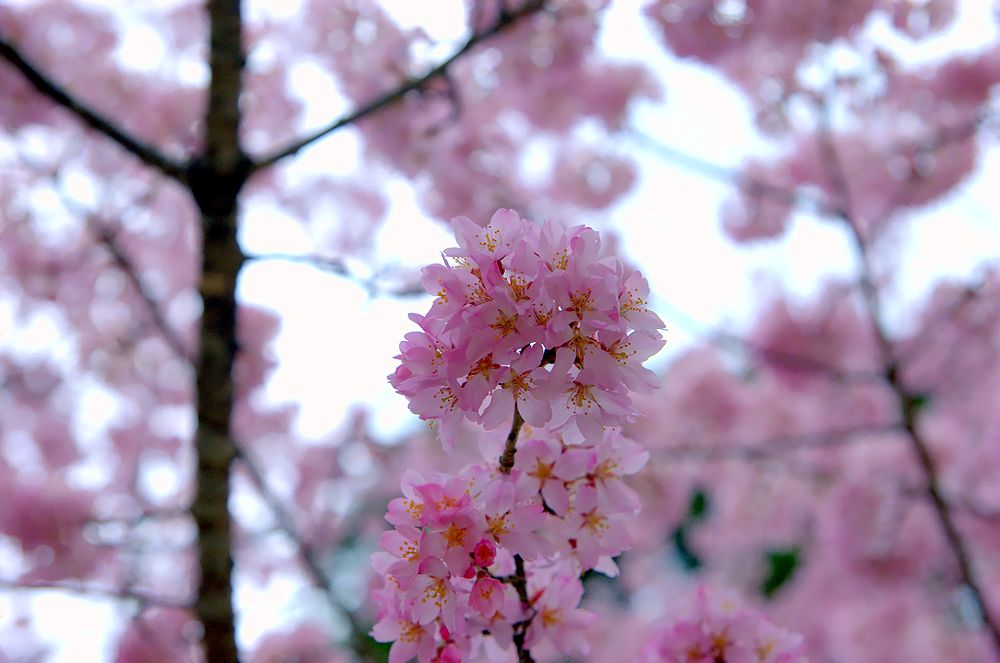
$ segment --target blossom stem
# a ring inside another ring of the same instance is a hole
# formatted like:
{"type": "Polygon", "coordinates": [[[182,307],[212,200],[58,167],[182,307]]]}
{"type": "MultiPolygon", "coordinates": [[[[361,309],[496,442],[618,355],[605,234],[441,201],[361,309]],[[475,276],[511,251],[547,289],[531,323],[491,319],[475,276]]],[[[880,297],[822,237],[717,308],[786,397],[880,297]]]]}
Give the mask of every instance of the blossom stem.
{"type": "Polygon", "coordinates": [[[501,473],[506,474],[510,474],[514,464],[516,451],[516,443],[521,428],[524,422],[516,406],[514,407],[514,415],[511,428],[506,440],[505,448],[500,458],[499,464],[501,473]]]}
{"type": "MultiPolygon", "coordinates": [[[[514,554],[515,573],[510,580],[518,595],[523,609],[527,612],[530,608],[530,603],[527,592],[527,583],[523,560],[520,555],[514,554]]],[[[516,647],[519,663],[534,663],[534,659],[524,645],[527,629],[535,615],[531,614],[524,620],[515,624],[515,631],[513,637],[513,641],[516,647]]]]}
{"type": "MultiPolygon", "coordinates": [[[[503,474],[510,474],[515,460],[517,438],[524,421],[515,405],[513,421],[507,438],[505,448],[499,462],[500,470],[503,474]]],[[[515,573],[506,579],[515,589],[520,600],[522,608],[526,612],[530,610],[530,602],[527,592],[527,582],[523,559],[519,554],[514,554],[515,573]]],[[[513,639],[516,649],[519,663],[534,663],[534,659],[525,647],[525,640],[527,629],[534,615],[530,615],[524,620],[516,624],[513,639]]]]}

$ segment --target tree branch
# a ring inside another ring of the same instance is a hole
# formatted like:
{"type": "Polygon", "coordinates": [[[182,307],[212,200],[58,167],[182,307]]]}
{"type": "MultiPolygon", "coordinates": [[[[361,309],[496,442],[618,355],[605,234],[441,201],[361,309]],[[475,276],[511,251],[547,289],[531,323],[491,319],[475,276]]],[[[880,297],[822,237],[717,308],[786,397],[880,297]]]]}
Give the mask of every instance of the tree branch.
{"type": "Polygon", "coordinates": [[[949,504],[944,497],[935,458],[919,430],[918,415],[925,398],[910,391],[902,381],[891,338],[885,326],[878,287],[876,281],[868,243],[852,213],[852,208],[845,170],[833,139],[832,123],[829,115],[830,99],[828,94],[822,101],[820,108],[819,139],[826,169],[836,192],[842,198],[838,202],[839,218],[848,230],[858,256],[861,272],[860,285],[871,325],[882,354],[885,381],[894,393],[905,430],[908,434],[912,450],[922,470],[927,490],[940,526],[957,562],[961,578],[977,606],[995,650],[1000,656],[1000,626],[992,614],[976,575],[970,554],[956,524],[949,504]]]}
{"type": "MultiPolygon", "coordinates": [[[[530,616],[514,625],[513,641],[516,648],[519,663],[534,663],[531,653],[524,645],[527,630],[534,616],[531,612],[531,605],[527,592],[527,581],[523,559],[519,554],[514,554],[515,570],[514,575],[503,579],[512,585],[518,594],[522,609],[530,616]]],[[[507,437],[504,450],[499,462],[499,471],[507,476],[511,473],[515,460],[517,439],[524,422],[515,405],[514,414],[510,431],[507,437]]]]}
{"type": "Polygon", "coordinates": [[[352,645],[355,651],[363,660],[373,663],[377,660],[372,650],[373,641],[367,633],[367,629],[360,623],[354,613],[339,602],[336,597],[331,579],[323,569],[317,554],[303,539],[296,529],[293,519],[277,496],[270,489],[258,465],[244,450],[240,450],[237,455],[242,461],[253,484],[261,498],[272,512],[278,529],[291,540],[303,568],[313,584],[321,590],[327,602],[334,611],[343,615],[350,626],[352,645]]]}
{"type": "Polygon", "coordinates": [[[409,92],[422,88],[435,78],[445,75],[450,66],[477,45],[503,32],[523,19],[545,8],[545,0],[532,0],[516,10],[500,12],[494,23],[481,32],[473,33],[454,53],[419,77],[409,79],[400,83],[397,87],[336,120],[327,126],[272,153],[256,160],[251,167],[251,171],[255,172],[269,167],[281,160],[297,153],[304,148],[328,135],[399,101],[409,92]]]}
{"type": "Polygon", "coordinates": [[[823,197],[812,194],[805,190],[796,188],[788,188],[746,175],[739,170],[718,164],[670,146],[635,128],[630,128],[625,133],[626,137],[631,138],[638,146],[670,163],[675,164],[686,170],[725,184],[732,184],[743,190],[746,194],[769,198],[793,208],[811,211],[824,216],[834,215],[837,211],[823,197]]]}
{"type": "MultiPolygon", "coordinates": [[[[98,220],[97,213],[79,204],[61,190],[57,176],[61,169],[57,169],[47,173],[53,187],[61,191],[63,204],[82,219],[96,240],[107,250],[116,266],[125,276],[140,297],[153,323],[167,344],[175,353],[189,364],[193,364],[195,360],[193,351],[167,321],[160,305],[139,273],[138,269],[132,259],[118,241],[116,234],[109,226],[98,220]]],[[[129,203],[130,208],[145,205],[153,195],[155,187],[129,203]]],[[[22,156],[22,161],[38,170],[46,170],[41,164],[33,163],[22,156]]]]}
{"type": "Polygon", "coordinates": [[[370,297],[382,295],[401,298],[425,295],[426,292],[419,281],[392,288],[381,287],[378,283],[380,274],[378,273],[370,277],[364,277],[351,270],[347,263],[339,259],[307,254],[295,254],[270,253],[266,254],[253,254],[245,256],[248,261],[277,261],[304,264],[326,272],[341,276],[354,282],[363,287],[370,297]]]}
{"type": "Polygon", "coordinates": [[[186,183],[186,166],[169,158],[153,146],[142,142],[129,134],[57,84],[24,57],[13,43],[0,36],[0,56],[22,74],[37,91],[54,103],[62,107],[74,115],[90,128],[110,139],[145,164],[154,168],[163,174],[181,183],[186,183]]]}
{"type": "Polygon", "coordinates": [[[40,581],[22,582],[4,579],[0,579],[0,589],[11,591],[57,591],[78,596],[137,602],[158,607],[180,609],[190,609],[191,603],[171,600],[164,597],[138,590],[134,588],[123,588],[95,586],[82,583],[56,582],[44,582],[40,581]]]}
{"type": "Polygon", "coordinates": [[[88,225],[97,239],[107,250],[115,264],[128,280],[139,295],[153,323],[171,349],[190,365],[194,363],[195,357],[193,352],[165,318],[159,303],[154,297],[146,284],[140,276],[136,267],[127,253],[120,245],[113,231],[109,228],[89,218],[88,225]]]}
{"type": "Polygon", "coordinates": [[[714,444],[710,446],[698,445],[666,447],[661,452],[661,457],[673,460],[723,461],[730,459],[737,459],[751,461],[761,461],[791,452],[835,448],[862,441],[869,435],[878,435],[899,432],[905,432],[904,423],[901,421],[883,424],[867,424],[847,428],[794,435],[776,436],[770,439],[747,444],[730,442],[714,444]]]}
{"type": "Polygon", "coordinates": [[[519,433],[524,422],[515,404],[512,425],[505,444],[505,448],[499,460],[499,468],[501,473],[509,475],[515,462],[516,444],[519,433]]]}
{"type": "Polygon", "coordinates": [[[699,340],[724,350],[737,349],[763,363],[782,367],[795,372],[822,377],[837,383],[848,384],[868,383],[881,380],[883,375],[879,371],[858,369],[846,370],[815,358],[777,348],[762,346],[745,337],[721,328],[714,328],[699,321],[690,315],[664,302],[662,306],[672,310],[667,317],[679,327],[687,330],[699,340]]]}
{"type": "Polygon", "coordinates": [[[204,151],[192,164],[188,173],[188,187],[202,214],[202,266],[199,290],[203,303],[199,355],[196,369],[197,429],[197,488],[191,511],[198,528],[200,578],[195,612],[204,629],[203,644],[207,663],[238,663],[233,602],[230,496],[231,492],[231,464],[237,453],[231,430],[234,389],[233,370],[238,349],[236,318],[236,284],[244,259],[237,240],[237,197],[248,175],[248,162],[239,145],[239,101],[244,55],[242,49],[242,24],[239,0],[210,0],[207,4],[210,23],[210,56],[211,79],[206,113],[204,151]]]}
{"type": "MultiPolygon", "coordinates": [[[[514,555],[515,573],[511,579],[511,583],[517,592],[523,610],[530,611],[531,607],[527,591],[527,580],[523,560],[520,555],[514,555]]],[[[515,624],[514,629],[513,639],[518,657],[518,663],[535,663],[529,650],[524,645],[528,627],[534,617],[533,612],[524,620],[515,624]]]]}

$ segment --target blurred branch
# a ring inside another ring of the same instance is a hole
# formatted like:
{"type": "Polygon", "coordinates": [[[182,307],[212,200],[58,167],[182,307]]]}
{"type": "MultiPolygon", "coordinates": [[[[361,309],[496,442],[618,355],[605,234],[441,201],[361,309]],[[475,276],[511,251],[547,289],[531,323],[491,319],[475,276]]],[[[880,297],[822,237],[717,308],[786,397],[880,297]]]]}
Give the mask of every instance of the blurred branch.
{"type": "Polygon", "coordinates": [[[885,324],[869,244],[852,212],[851,195],[843,165],[835,143],[830,112],[832,100],[831,92],[823,97],[819,110],[819,147],[824,157],[824,166],[838,196],[838,217],[848,230],[857,254],[861,271],[860,285],[872,328],[881,351],[885,381],[895,394],[899,411],[913,451],[923,472],[926,488],[945,538],[956,559],[962,580],[977,606],[996,653],[1000,655],[1000,627],[991,613],[973,566],[972,560],[964,540],[959,532],[949,505],[944,497],[936,461],[926,441],[919,430],[918,417],[926,396],[910,391],[900,377],[898,360],[894,357],[892,340],[885,324]]]}
{"type": "Polygon", "coordinates": [[[903,422],[880,424],[866,424],[847,428],[799,434],[782,435],[748,444],[740,442],[724,442],[706,446],[702,444],[683,446],[670,446],[657,451],[660,457],[670,461],[685,460],[689,459],[712,462],[733,459],[752,461],[761,461],[795,451],[827,449],[840,447],[855,443],[893,439],[868,437],[904,431],[903,422]]]}
{"type": "MultiPolygon", "coordinates": [[[[725,184],[730,184],[742,189],[745,195],[752,197],[769,198],[792,208],[815,213],[825,217],[841,218],[843,211],[824,197],[802,188],[789,188],[747,175],[738,168],[724,166],[671,146],[632,126],[624,132],[636,145],[668,162],[688,171],[725,184]]],[[[985,106],[967,122],[941,127],[919,139],[897,145],[893,154],[906,154],[914,151],[919,155],[927,155],[951,144],[972,138],[983,126],[997,119],[996,114],[985,106]]],[[[919,180],[919,175],[911,173],[888,201],[883,216],[898,206],[904,192],[919,180]]],[[[846,180],[831,175],[831,182],[843,204],[843,194],[847,188],[846,180]]]]}
{"type": "MultiPolygon", "coordinates": [[[[949,496],[946,500],[951,509],[965,513],[972,517],[994,525],[1000,525],[1000,508],[986,506],[967,496],[949,496]]],[[[903,486],[902,490],[903,494],[912,499],[929,500],[928,492],[925,487],[903,486]]]]}
{"type": "Polygon", "coordinates": [[[304,540],[297,530],[292,517],[279,498],[269,488],[265,477],[257,464],[244,449],[237,452],[253,484],[261,498],[272,512],[278,529],[290,539],[303,568],[315,587],[319,588],[327,602],[336,613],[342,614],[347,621],[351,631],[351,644],[357,654],[364,660],[374,663],[379,660],[375,655],[372,647],[373,641],[365,628],[351,610],[341,604],[338,600],[331,580],[323,569],[318,555],[304,540]]]}
{"type": "MultiPolygon", "coordinates": [[[[152,322],[170,348],[180,357],[192,365],[195,360],[194,351],[186,347],[186,343],[167,321],[160,305],[141,276],[140,271],[119,241],[116,234],[111,227],[98,220],[96,213],[79,204],[63,191],[59,181],[62,166],[50,167],[21,155],[19,160],[26,165],[45,173],[52,185],[61,195],[61,202],[71,211],[81,218],[97,241],[107,250],[114,263],[136,291],[143,303],[152,322]]],[[[131,202],[129,206],[138,207],[147,204],[155,191],[155,186],[131,202]]]]}
{"type": "Polygon", "coordinates": [[[977,280],[962,287],[960,296],[943,310],[937,313],[924,327],[920,336],[915,339],[913,344],[901,350],[896,351],[895,358],[898,365],[903,366],[913,360],[923,352],[930,341],[934,337],[938,327],[946,321],[954,320],[962,313],[963,309],[975,302],[982,295],[982,291],[986,283],[986,279],[985,275],[977,280]]]}
{"type": "Polygon", "coordinates": [[[193,364],[196,358],[193,352],[166,319],[159,304],[144,281],[131,258],[119,243],[116,235],[112,229],[88,217],[87,224],[96,238],[107,250],[113,261],[139,295],[154,325],[172,350],[189,364],[193,364]]]}
{"type": "Polygon", "coordinates": [[[765,347],[737,334],[721,328],[712,328],[667,303],[665,306],[672,308],[673,314],[666,317],[671,321],[676,321],[702,341],[723,349],[737,349],[768,364],[781,366],[792,371],[822,376],[839,383],[848,384],[870,382],[882,379],[881,373],[874,370],[845,370],[821,360],[776,348],[765,347]]]}
{"type": "Polygon", "coordinates": [[[446,75],[452,64],[477,45],[505,31],[527,17],[545,8],[545,0],[532,0],[515,10],[501,11],[490,26],[479,32],[475,32],[450,56],[420,76],[401,82],[399,86],[315,132],[255,161],[251,167],[251,172],[264,169],[287,157],[294,155],[307,146],[342,128],[350,125],[372,114],[401,100],[407,93],[424,87],[433,79],[446,75]]]}
{"type": "Polygon", "coordinates": [[[139,602],[143,604],[166,608],[185,609],[190,609],[191,602],[173,601],[164,597],[148,593],[132,588],[101,587],[79,583],[30,581],[23,582],[6,579],[0,579],[0,589],[11,591],[57,591],[69,594],[87,597],[139,602]]]}
{"type": "Polygon", "coordinates": [[[248,261],[277,261],[304,264],[326,272],[338,275],[355,282],[363,287],[370,297],[385,296],[402,298],[419,296],[427,294],[421,285],[417,283],[390,288],[383,287],[379,285],[380,278],[384,272],[378,271],[369,277],[364,277],[352,270],[345,261],[336,258],[307,254],[293,254],[270,253],[266,254],[251,254],[246,256],[248,261]]]}
{"type": "Polygon", "coordinates": [[[167,157],[156,148],[139,140],[132,136],[64,89],[25,58],[14,44],[0,36],[0,56],[22,74],[38,92],[54,103],[64,108],[81,120],[87,126],[115,142],[121,147],[147,165],[154,168],[163,174],[181,183],[186,182],[186,166],[167,157]]]}
{"type": "Polygon", "coordinates": [[[719,345],[736,345],[767,363],[785,368],[797,372],[826,376],[834,381],[846,384],[872,381],[880,378],[880,374],[874,371],[858,370],[845,370],[821,360],[771,347],[766,347],[734,334],[720,330],[712,333],[709,337],[710,342],[719,345]]]}
{"type": "Polygon", "coordinates": [[[729,184],[739,187],[749,196],[766,197],[794,208],[812,211],[821,215],[831,215],[836,212],[822,196],[816,195],[800,188],[788,188],[746,175],[736,168],[724,166],[678,149],[660,141],[636,128],[632,127],[625,131],[625,135],[646,151],[686,170],[725,184],[729,184]]]}
{"type": "Polygon", "coordinates": [[[188,510],[183,508],[169,508],[146,510],[140,510],[135,513],[130,515],[90,518],[85,521],[85,524],[94,525],[117,524],[125,524],[135,526],[148,522],[159,522],[171,520],[188,518],[190,514],[188,510]]]}

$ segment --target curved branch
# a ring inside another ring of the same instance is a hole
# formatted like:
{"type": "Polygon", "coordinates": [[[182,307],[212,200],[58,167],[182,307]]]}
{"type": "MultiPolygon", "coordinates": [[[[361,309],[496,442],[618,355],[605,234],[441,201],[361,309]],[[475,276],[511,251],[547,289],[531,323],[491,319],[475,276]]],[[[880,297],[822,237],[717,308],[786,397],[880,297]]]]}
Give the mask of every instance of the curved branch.
{"type": "Polygon", "coordinates": [[[342,128],[350,125],[374,113],[399,101],[409,92],[422,88],[435,78],[446,75],[450,66],[477,45],[503,32],[523,19],[543,9],[545,5],[545,0],[532,0],[516,10],[501,12],[495,21],[483,31],[473,33],[454,53],[419,77],[409,79],[402,82],[396,87],[319,130],[255,161],[251,167],[251,172],[268,168],[284,158],[291,156],[313,143],[342,128]]]}
{"type": "Polygon", "coordinates": [[[22,74],[37,91],[54,103],[62,107],[74,115],[89,127],[115,142],[121,147],[147,165],[154,168],[163,174],[181,183],[185,183],[187,178],[186,165],[176,162],[165,155],[156,148],[135,138],[64,89],[25,58],[12,42],[0,37],[0,56],[22,74]]]}

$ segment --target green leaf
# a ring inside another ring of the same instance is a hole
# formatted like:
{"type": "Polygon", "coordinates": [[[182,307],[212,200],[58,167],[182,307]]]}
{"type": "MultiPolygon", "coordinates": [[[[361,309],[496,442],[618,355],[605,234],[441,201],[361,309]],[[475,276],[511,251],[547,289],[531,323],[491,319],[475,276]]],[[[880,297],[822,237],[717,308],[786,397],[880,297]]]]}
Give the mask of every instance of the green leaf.
{"type": "Polygon", "coordinates": [[[790,581],[801,562],[801,549],[796,547],[767,550],[764,554],[767,571],[765,578],[761,586],[761,593],[767,598],[772,598],[776,592],[790,581]]]}
{"type": "Polygon", "coordinates": [[[698,487],[692,494],[688,509],[687,518],[688,522],[696,522],[707,518],[710,506],[708,493],[698,487]]]}
{"type": "Polygon", "coordinates": [[[691,548],[687,539],[687,530],[686,526],[679,526],[673,531],[672,539],[677,557],[686,572],[696,572],[703,566],[703,562],[691,548]]]}

